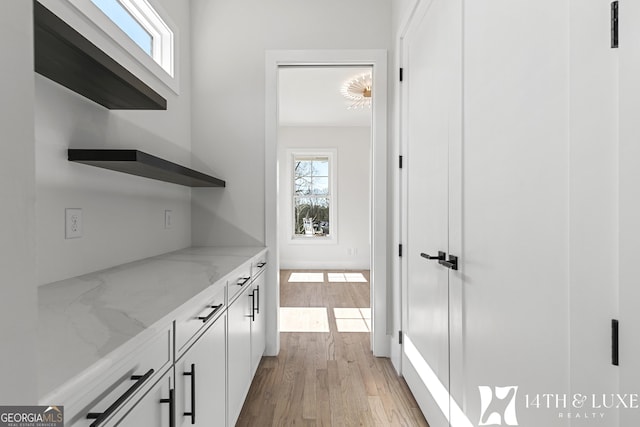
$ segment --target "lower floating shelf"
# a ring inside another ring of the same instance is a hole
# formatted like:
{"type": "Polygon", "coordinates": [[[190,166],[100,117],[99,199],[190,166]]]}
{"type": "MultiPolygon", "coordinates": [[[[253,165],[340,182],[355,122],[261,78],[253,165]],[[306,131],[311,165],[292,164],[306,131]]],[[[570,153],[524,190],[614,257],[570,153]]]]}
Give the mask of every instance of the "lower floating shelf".
{"type": "Polygon", "coordinates": [[[225,181],[146,153],[135,149],[68,149],[68,160],[75,162],[135,175],[166,182],[192,187],[226,187],[225,181]]]}

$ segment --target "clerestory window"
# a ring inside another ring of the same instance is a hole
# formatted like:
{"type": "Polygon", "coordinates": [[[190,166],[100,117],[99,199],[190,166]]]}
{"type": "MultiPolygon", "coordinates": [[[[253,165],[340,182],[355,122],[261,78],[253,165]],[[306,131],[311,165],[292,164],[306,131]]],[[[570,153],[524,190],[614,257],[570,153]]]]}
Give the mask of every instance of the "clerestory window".
{"type": "Polygon", "coordinates": [[[90,0],[94,4],[148,55],[166,71],[170,76],[174,76],[174,33],[147,0],[90,0]]]}

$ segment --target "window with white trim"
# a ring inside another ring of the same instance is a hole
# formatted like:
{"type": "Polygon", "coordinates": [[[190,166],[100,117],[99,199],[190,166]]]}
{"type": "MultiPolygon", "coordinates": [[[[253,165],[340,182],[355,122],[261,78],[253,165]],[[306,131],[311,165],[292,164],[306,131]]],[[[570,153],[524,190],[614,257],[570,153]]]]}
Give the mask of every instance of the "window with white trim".
{"type": "Polygon", "coordinates": [[[292,166],[293,172],[293,193],[292,197],[293,215],[293,238],[332,238],[336,235],[335,224],[335,197],[333,173],[334,165],[334,158],[332,153],[294,153],[292,166]]]}
{"type": "Polygon", "coordinates": [[[147,54],[167,72],[170,76],[174,76],[174,33],[147,0],[90,0],[96,6],[147,54]]]}

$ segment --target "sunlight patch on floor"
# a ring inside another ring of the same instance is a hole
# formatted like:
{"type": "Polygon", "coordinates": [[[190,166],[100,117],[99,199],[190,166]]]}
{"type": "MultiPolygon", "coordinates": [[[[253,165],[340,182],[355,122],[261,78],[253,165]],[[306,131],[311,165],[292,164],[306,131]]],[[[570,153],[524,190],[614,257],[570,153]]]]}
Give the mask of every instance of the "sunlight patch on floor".
{"type": "Polygon", "coordinates": [[[328,277],[328,281],[332,283],[344,282],[348,282],[352,283],[357,282],[367,282],[367,280],[362,273],[327,273],[328,277]]]}
{"type": "Polygon", "coordinates": [[[338,332],[371,332],[371,308],[333,308],[336,320],[336,324],[338,332]]]}
{"type": "Polygon", "coordinates": [[[318,283],[324,282],[324,273],[320,272],[319,273],[303,272],[292,272],[288,280],[289,283],[294,282],[313,282],[318,283]]]}
{"type": "Polygon", "coordinates": [[[280,307],[280,332],[329,332],[329,325],[327,308],[323,307],[280,307]]]}

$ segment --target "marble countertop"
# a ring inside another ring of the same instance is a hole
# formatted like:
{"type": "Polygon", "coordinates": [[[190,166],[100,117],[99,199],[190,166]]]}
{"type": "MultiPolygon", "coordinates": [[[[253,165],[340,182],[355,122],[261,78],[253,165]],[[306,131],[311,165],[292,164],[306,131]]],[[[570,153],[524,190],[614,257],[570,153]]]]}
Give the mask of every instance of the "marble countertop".
{"type": "Polygon", "coordinates": [[[38,288],[39,313],[39,369],[38,376],[40,397],[47,394],[100,361],[115,350],[169,316],[183,304],[245,263],[265,249],[264,247],[195,247],[145,259],[89,274],[45,285],[38,288]]]}

